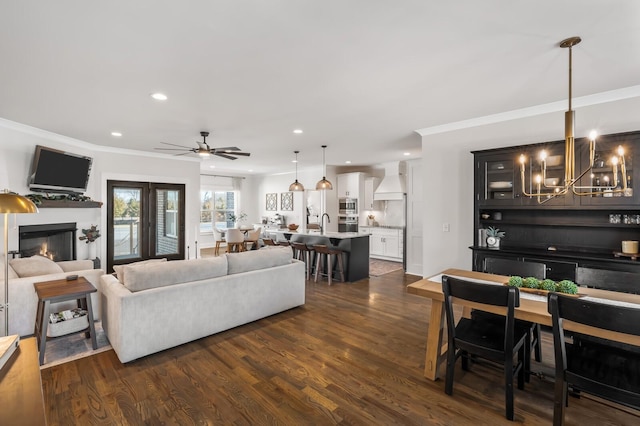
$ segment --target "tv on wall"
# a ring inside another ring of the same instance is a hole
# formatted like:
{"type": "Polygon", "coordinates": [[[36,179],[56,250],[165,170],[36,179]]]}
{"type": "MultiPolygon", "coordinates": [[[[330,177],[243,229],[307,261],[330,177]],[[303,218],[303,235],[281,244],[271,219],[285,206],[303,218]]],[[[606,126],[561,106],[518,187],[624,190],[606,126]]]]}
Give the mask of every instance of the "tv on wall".
{"type": "Polygon", "coordinates": [[[37,145],[36,148],[31,172],[28,184],[31,191],[72,194],[81,194],[85,192],[87,188],[93,158],[37,145]]]}

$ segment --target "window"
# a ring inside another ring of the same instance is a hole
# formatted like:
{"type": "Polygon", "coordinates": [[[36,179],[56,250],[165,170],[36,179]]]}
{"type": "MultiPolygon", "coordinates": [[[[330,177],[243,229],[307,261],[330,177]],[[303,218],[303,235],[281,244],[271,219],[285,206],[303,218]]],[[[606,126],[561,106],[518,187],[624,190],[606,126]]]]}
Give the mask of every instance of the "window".
{"type": "Polygon", "coordinates": [[[165,205],[164,210],[165,215],[164,226],[164,235],[167,237],[177,238],[178,234],[178,199],[179,195],[178,191],[165,191],[161,194],[166,198],[163,200],[165,205]]]}
{"type": "Polygon", "coordinates": [[[229,215],[235,213],[236,199],[236,192],[232,191],[207,191],[203,190],[201,193],[201,206],[200,233],[211,233],[213,224],[220,229],[224,229],[233,227],[234,223],[230,220],[229,215]]]}

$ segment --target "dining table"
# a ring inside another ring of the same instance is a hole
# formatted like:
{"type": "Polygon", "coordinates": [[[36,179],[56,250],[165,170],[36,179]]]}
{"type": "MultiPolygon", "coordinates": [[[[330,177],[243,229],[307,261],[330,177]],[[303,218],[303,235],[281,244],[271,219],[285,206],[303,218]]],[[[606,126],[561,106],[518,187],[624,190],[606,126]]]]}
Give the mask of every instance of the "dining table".
{"type": "MultiPolygon", "coordinates": [[[[426,347],[424,375],[427,379],[435,380],[439,379],[439,367],[446,358],[447,342],[442,340],[445,323],[444,296],[442,288],[442,279],[443,275],[489,284],[506,285],[510,277],[460,269],[450,268],[434,276],[417,281],[407,286],[408,293],[431,299],[431,308],[428,329],[426,347]]],[[[515,309],[515,318],[548,326],[552,325],[551,316],[548,312],[547,303],[547,296],[543,294],[532,294],[521,290],[520,295],[520,306],[515,309]]],[[[583,287],[578,287],[578,297],[593,301],[640,308],[640,295],[583,287]]],[[[564,319],[563,324],[566,330],[634,345],[640,347],[640,336],[608,331],[569,321],[564,319]]],[[[498,314],[505,315],[505,308],[480,304],[464,300],[454,298],[453,305],[461,305],[466,315],[473,309],[478,309],[498,314]]]]}

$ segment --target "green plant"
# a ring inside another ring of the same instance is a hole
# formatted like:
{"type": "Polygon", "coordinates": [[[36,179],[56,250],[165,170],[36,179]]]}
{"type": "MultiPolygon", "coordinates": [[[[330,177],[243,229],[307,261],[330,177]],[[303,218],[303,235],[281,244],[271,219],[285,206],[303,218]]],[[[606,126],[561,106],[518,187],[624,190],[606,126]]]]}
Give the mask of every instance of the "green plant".
{"type": "Polygon", "coordinates": [[[244,221],[247,217],[247,214],[243,212],[241,212],[236,215],[235,213],[230,213],[229,216],[229,220],[235,223],[239,223],[244,221]]]}
{"type": "Polygon", "coordinates": [[[88,244],[95,241],[96,239],[100,237],[100,233],[98,229],[97,230],[97,225],[91,225],[90,229],[83,229],[81,230],[84,235],[80,236],[78,240],[86,240],[87,245],[88,244]]]}
{"type": "Polygon", "coordinates": [[[555,281],[550,279],[544,279],[540,284],[540,289],[548,291],[556,291],[557,286],[555,281]]]}
{"type": "Polygon", "coordinates": [[[523,280],[523,287],[528,288],[534,289],[538,289],[540,281],[537,278],[533,277],[528,277],[523,280]]]}
{"type": "Polygon", "coordinates": [[[523,286],[523,278],[519,276],[512,276],[509,278],[508,285],[510,286],[519,288],[523,286]]]}
{"type": "Polygon", "coordinates": [[[491,237],[502,238],[506,235],[504,231],[500,231],[498,228],[494,228],[490,226],[490,227],[487,228],[487,232],[486,233],[487,237],[491,237]]]}
{"type": "Polygon", "coordinates": [[[577,294],[578,290],[577,286],[573,281],[569,280],[563,280],[558,283],[557,287],[557,291],[562,293],[573,294],[577,294]]]}

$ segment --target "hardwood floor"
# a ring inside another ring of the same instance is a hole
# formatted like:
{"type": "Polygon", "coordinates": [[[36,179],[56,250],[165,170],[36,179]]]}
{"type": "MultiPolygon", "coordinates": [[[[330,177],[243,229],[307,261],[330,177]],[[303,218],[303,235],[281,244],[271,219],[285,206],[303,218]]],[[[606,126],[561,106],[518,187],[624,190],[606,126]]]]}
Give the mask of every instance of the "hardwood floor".
{"type": "MultiPolygon", "coordinates": [[[[337,424],[378,425],[398,424],[407,425],[492,425],[521,423],[533,425],[550,425],[552,417],[553,383],[533,376],[523,391],[515,390],[515,423],[504,418],[504,390],[499,371],[487,365],[475,365],[466,374],[458,368],[453,396],[445,395],[443,380],[432,382],[423,377],[426,335],[430,301],[406,293],[405,285],[418,279],[398,272],[353,283],[336,283],[329,288],[325,282],[307,282],[307,305],[123,365],[112,350],[43,370],[42,377],[48,425],[94,424],[119,425],[165,424],[314,425],[337,424]]],[[[627,425],[640,424],[639,412],[622,410],[584,397],[570,399],[565,425],[606,424],[627,425]]],[[[544,366],[532,361],[533,369],[552,373],[553,359],[550,336],[545,332],[543,347],[544,366]]]]}

